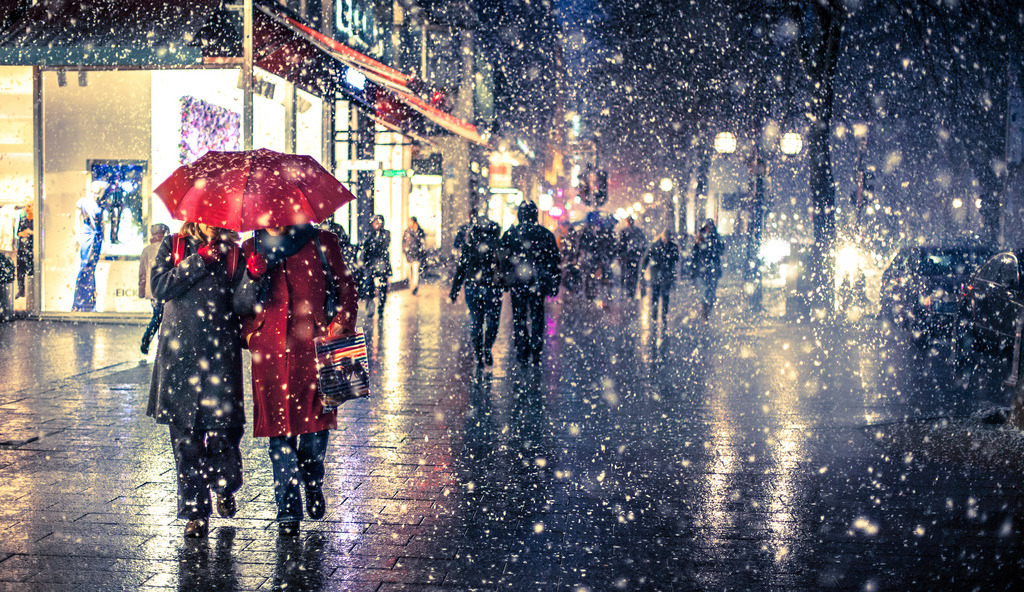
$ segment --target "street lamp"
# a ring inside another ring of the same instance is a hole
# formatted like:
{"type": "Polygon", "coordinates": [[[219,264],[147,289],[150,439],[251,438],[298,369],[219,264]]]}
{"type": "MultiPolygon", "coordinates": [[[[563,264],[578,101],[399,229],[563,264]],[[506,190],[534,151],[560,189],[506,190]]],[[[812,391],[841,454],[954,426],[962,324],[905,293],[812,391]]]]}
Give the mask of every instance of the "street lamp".
{"type": "Polygon", "coordinates": [[[793,156],[801,152],[803,145],[802,137],[799,133],[793,132],[788,132],[784,134],[780,140],[780,149],[786,156],[793,156]]]}
{"type": "Polygon", "coordinates": [[[662,191],[669,192],[673,189],[673,183],[671,179],[667,178],[662,178],[659,186],[662,191]]]}
{"type": "Polygon", "coordinates": [[[715,136],[713,145],[716,152],[720,154],[731,154],[736,151],[738,143],[735,135],[730,132],[720,132],[715,136]]]}

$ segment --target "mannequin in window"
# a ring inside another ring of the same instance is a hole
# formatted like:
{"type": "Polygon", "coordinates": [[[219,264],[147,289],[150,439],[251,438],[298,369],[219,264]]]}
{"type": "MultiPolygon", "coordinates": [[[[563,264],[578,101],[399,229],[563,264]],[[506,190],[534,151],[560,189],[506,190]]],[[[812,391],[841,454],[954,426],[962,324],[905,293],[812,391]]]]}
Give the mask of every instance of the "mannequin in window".
{"type": "Polygon", "coordinates": [[[76,203],[78,225],[76,236],[80,260],[72,311],[94,311],[96,305],[95,282],[95,269],[99,259],[104,236],[103,221],[103,209],[98,205],[108,187],[107,182],[98,180],[92,182],[86,195],[76,203]]]}

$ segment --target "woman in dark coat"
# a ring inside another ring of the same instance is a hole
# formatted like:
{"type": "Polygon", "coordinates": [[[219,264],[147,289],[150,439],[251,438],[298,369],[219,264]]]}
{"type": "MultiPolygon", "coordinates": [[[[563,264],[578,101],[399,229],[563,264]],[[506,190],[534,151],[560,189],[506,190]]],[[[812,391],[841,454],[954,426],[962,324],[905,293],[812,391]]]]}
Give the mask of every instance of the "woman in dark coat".
{"type": "Polygon", "coordinates": [[[235,310],[242,318],[243,332],[252,356],[254,437],[269,437],[269,452],[274,471],[279,533],[289,536],[297,535],[302,515],[301,483],[305,485],[306,509],[310,519],[323,518],[326,502],[322,490],[324,463],[329,431],[337,427],[336,410],[325,412],[317,392],[317,373],[313,338],[329,334],[345,335],[354,333],[358,304],[355,284],[343,260],[341,247],[336,235],[305,224],[258,231],[241,246],[247,268],[235,293],[235,310]],[[328,289],[334,292],[337,312],[331,317],[325,309],[328,289]]]}
{"type": "Polygon", "coordinates": [[[693,249],[693,276],[698,282],[701,292],[701,319],[707,320],[715,303],[718,282],[722,274],[721,254],[723,250],[723,246],[718,234],[713,220],[708,219],[698,234],[693,249]]]}
{"type": "Polygon", "coordinates": [[[211,512],[210,492],[216,493],[218,513],[227,518],[235,514],[234,494],[242,484],[242,465],[239,446],[245,423],[243,398],[240,325],[232,305],[234,281],[241,275],[236,233],[190,222],[184,225],[178,237],[165,237],[160,246],[151,273],[151,286],[154,297],[165,303],[154,366],[147,415],[154,417],[158,423],[168,424],[177,468],[178,492],[178,517],[188,520],[184,534],[189,537],[206,536],[211,512]],[[173,250],[177,243],[179,262],[173,250]],[[235,277],[228,277],[233,267],[235,277]]]}
{"type": "Polygon", "coordinates": [[[666,229],[651,246],[644,258],[640,267],[641,271],[651,264],[651,319],[653,323],[657,323],[659,315],[659,303],[663,322],[667,321],[670,293],[674,286],[676,277],[676,269],[680,256],[678,247],[673,239],[672,231],[666,229]]]}

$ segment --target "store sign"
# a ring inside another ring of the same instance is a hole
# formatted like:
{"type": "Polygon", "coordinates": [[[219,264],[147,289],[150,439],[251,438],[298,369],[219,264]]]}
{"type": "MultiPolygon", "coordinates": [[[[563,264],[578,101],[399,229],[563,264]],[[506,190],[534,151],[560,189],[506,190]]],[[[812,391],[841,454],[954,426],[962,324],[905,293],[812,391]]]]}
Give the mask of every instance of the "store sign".
{"type": "Polygon", "coordinates": [[[365,0],[335,0],[335,23],[338,35],[350,45],[354,45],[357,49],[368,50],[376,44],[374,9],[373,3],[365,0]]]}
{"type": "Polygon", "coordinates": [[[382,177],[411,177],[413,174],[413,170],[399,169],[385,169],[380,172],[382,177]]]}
{"type": "Polygon", "coordinates": [[[512,186],[512,164],[505,162],[493,163],[489,165],[489,186],[493,188],[507,188],[512,186]]]}

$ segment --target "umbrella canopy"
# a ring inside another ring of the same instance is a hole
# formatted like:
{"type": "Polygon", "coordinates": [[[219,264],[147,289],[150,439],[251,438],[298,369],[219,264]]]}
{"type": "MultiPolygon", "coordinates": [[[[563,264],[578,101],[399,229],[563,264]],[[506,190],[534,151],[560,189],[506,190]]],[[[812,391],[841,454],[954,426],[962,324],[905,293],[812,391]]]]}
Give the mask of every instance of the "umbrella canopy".
{"type": "Polygon", "coordinates": [[[250,151],[236,152],[210,151],[191,164],[180,167],[154,190],[176,219],[202,223],[241,232],[311,222],[321,222],[343,205],[354,199],[354,195],[314,159],[308,156],[278,153],[265,148],[250,151]]]}

